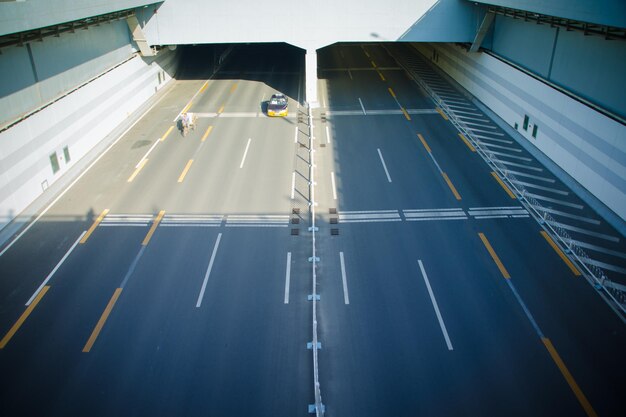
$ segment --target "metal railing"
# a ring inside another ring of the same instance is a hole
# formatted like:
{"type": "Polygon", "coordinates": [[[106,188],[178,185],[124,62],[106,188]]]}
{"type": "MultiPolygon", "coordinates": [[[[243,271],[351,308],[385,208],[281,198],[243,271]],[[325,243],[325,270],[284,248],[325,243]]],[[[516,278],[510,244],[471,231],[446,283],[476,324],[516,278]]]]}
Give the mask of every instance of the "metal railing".
{"type": "MultiPolygon", "coordinates": [[[[508,169],[498,159],[492,152],[485,148],[463,121],[457,118],[455,114],[447,105],[407,64],[402,58],[389,52],[401,67],[406,71],[443,111],[451,122],[472,144],[481,157],[513,191],[528,211],[557,243],[570,259],[575,261],[585,277],[598,291],[605,293],[618,309],[616,312],[621,315],[622,320],[626,320],[626,287],[612,282],[606,275],[602,269],[590,262],[590,258],[580,246],[576,245],[571,237],[536,199],[529,195],[526,189],[508,169]]],[[[428,61],[420,57],[423,62],[428,61]]]]}

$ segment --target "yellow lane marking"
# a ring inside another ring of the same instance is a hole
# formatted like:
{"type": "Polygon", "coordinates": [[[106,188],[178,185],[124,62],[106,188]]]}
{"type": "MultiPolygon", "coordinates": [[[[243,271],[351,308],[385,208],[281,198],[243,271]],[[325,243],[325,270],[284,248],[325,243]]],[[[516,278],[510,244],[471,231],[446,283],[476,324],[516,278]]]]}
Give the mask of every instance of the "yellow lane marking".
{"type": "Polygon", "coordinates": [[[199,93],[201,93],[205,91],[208,86],[208,79],[203,85],[199,91],[199,93]]]}
{"type": "Polygon", "coordinates": [[[493,177],[501,186],[512,199],[516,199],[516,197],[514,194],[504,182],[499,178],[495,172],[491,172],[491,174],[493,177]]]}
{"type": "Polygon", "coordinates": [[[492,258],[498,267],[500,271],[504,278],[510,279],[510,275],[495,252],[491,245],[483,233],[478,233],[479,236],[492,258]]]}
{"type": "Polygon", "coordinates": [[[370,57],[369,53],[363,48],[363,50],[365,54],[368,58],[370,57]]]}
{"type": "Polygon", "coordinates": [[[208,137],[211,132],[213,128],[213,127],[211,124],[207,129],[203,136],[202,135],[201,141],[204,142],[207,137],[208,137]]]}
{"type": "Polygon", "coordinates": [[[541,231],[540,233],[559,256],[563,260],[573,273],[574,275],[579,276],[582,274],[580,272],[570,260],[562,251],[556,244],[553,240],[545,231],[541,231]]]}
{"type": "Polygon", "coordinates": [[[444,119],[445,120],[447,121],[448,119],[447,115],[440,109],[442,108],[437,107],[436,110],[444,119]]]}
{"type": "Polygon", "coordinates": [[[90,228],[88,230],[80,241],[79,244],[84,244],[91,235],[93,233],[100,223],[108,213],[110,209],[106,209],[102,211],[102,212],[94,222],[90,228]]]}
{"type": "Polygon", "coordinates": [[[182,111],[181,113],[186,113],[190,108],[193,102],[191,100],[185,107],[182,111]]]}
{"type": "Polygon", "coordinates": [[[174,128],[174,126],[170,126],[163,136],[161,137],[160,141],[163,142],[171,132],[174,128]]]}
{"type": "Polygon", "coordinates": [[[386,81],[385,77],[383,75],[380,71],[377,71],[379,76],[380,77],[382,81],[386,81]]]}
{"type": "Polygon", "coordinates": [[[590,417],[597,417],[597,414],[567,368],[549,339],[544,337],[543,336],[542,341],[565,379],[586,413],[590,417]]]}
{"type": "Polygon", "coordinates": [[[457,200],[461,200],[461,197],[452,183],[445,172],[442,172],[441,174],[451,190],[457,200]]]}
{"type": "Polygon", "coordinates": [[[48,290],[49,290],[50,286],[44,286],[38,295],[22,314],[16,322],[2,339],[0,342],[0,349],[3,349],[15,334],[20,328],[29,316],[48,290]]]}
{"type": "Polygon", "coordinates": [[[105,309],[95,327],[92,332],[92,333],[84,347],[82,352],[88,353],[91,349],[104,325],[107,319],[122,291],[122,288],[117,288],[114,293],[105,309]]]}
{"type": "Polygon", "coordinates": [[[391,94],[393,98],[396,98],[396,96],[394,92],[391,87],[388,87],[388,90],[390,94],[391,94]]]}
{"type": "Polygon", "coordinates": [[[430,148],[425,140],[421,134],[417,134],[418,137],[422,143],[428,153],[432,153],[431,149],[430,148]]]}
{"type": "Polygon", "coordinates": [[[151,238],[162,219],[166,211],[162,210],[158,213],[158,214],[150,229],[144,239],[142,243],[143,246],[146,246],[149,242],[151,238]]]}
{"type": "Polygon", "coordinates": [[[472,152],[476,152],[475,148],[472,145],[469,141],[463,134],[459,133],[458,135],[466,145],[472,152]]]}
{"type": "Polygon", "coordinates": [[[226,105],[222,104],[218,111],[218,114],[221,114],[223,112],[224,108],[224,106],[226,105]]]}
{"type": "Polygon", "coordinates": [[[137,176],[140,171],[145,165],[148,161],[148,159],[145,159],[141,161],[140,165],[139,165],[128,179],[127,182],[132,182],[136,176],[137,176]]]}
{"type": "Polygon", "coordinates": [[[402,108],[401,106],[401,109],[405,117],[408,121],[411,121],[411,119],[408,113],[403,106],[402,108]]]}
{"type": "Polygon", "coordinates": [[[371,59],[371,63],[374,68],[377,68],[376,63],[372,60],[371,59]]]}
{"type": "Polygon", "coordinates": [[[236,81],[231,87],[230,91],[231,95],[236,89],[238,84],[236,81]]]}
{"type": "Polygon", "coordinates": [[[193,162],[193,159],[190,159],[186,165],[184,169],[180,175],[178,179],[178,183],[182,183],[193,162]]]}

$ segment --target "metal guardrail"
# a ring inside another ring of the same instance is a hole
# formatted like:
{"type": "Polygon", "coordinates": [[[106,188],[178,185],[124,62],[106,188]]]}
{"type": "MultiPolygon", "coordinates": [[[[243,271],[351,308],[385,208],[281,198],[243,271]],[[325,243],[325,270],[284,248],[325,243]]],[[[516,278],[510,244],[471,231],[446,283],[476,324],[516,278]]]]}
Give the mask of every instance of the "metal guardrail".
{"type": "Polygon", "coordinates": [[[416,74],[409,68],[404,60],[400,59],[390,51],[388,51],[398,63],[418,84],[444,112],[452,123],[473,145],[481,157],[515,193],[521,202],[541,226],[548,232],[569,258],[575,261],[585,277],[598,291],[604,292],[617,308],[616,312],[621,315],[622,320],[626,320],[626,287],[612,282],[606,275],[602,269],[585,260],[590,260],[585,251],[574,243],[567,231],[560,227],[556,221],[536,199],[529,195],[525,187],[521,186],[515,176],[509,172],[505,165],[501,163],[493,153],[487,149],[476,139],[471,131],[463,121],[459,120],[442,99],[416,74]]]}
{"type": "Polygon", "coordinates": [[[314,383],[314,391],[315,403],[313,407],[309,407],[309,412],[315,412],[316,417],[323,417],[325,410],[322,402],[319,378],[318,363],[318,354],[317,309],[317,277],[316,272],[318,259],[316,252],[316,219],[315,180],[315,150],[313,144],[313,116],[311,106],[308,107],[309,129],[309,145],[310,161],[309,165],[310,177],[310,200],[311,226],[309,230],[312,232],[312,256],[310,260],[312,267],[312,293],[311,297],[312,305],[312,339],[311,346],[313,363],[314,383]]]}

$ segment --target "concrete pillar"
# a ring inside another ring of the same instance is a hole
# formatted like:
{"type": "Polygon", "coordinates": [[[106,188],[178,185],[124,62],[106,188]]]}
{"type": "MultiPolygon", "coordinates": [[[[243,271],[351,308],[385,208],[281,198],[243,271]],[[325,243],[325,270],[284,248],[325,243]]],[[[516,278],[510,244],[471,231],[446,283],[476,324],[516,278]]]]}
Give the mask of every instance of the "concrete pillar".
{"type": "Polygon", "coordinates": [[[317,54],[316,50],[312,49],[307,49],[305,59],[305,69],[306,91],[306,100],[310,107],[314,108],[318,107],[317,80],[317,54]]]}

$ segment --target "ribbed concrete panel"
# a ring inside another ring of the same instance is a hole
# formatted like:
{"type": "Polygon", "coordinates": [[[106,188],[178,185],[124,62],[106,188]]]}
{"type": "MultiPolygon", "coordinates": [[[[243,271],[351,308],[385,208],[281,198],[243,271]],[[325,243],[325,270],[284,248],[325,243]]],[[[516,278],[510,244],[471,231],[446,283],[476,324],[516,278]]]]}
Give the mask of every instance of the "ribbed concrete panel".
{"type": "Polygon", "coordinates": [[[15,33],[72,21],[132,8],[142,7],[156,2],[149,0],[57,0],[53,1],[41,0],[30,0],[22,2],[0,2],[0,35],[15,33]]]}
{"type": "Polygon", "coordinates": [[[473,1],[467,3],[480,3],[533,12],[546,15],[571,19],[579,21],[623,28],[626,27],[626,3],[622,0],[552,0],[548,1],[542,0],[507,0],[473,1]]]}

